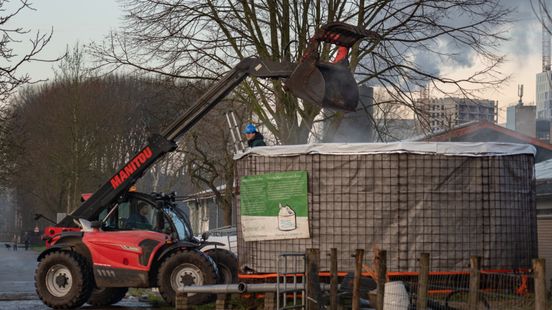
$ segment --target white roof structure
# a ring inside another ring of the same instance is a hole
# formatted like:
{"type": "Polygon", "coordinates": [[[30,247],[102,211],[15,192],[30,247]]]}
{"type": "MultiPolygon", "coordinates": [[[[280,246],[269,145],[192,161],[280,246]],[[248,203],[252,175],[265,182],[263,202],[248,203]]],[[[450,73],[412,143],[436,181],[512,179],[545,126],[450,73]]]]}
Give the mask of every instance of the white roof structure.
{"type": "Polygon", "coordinates": [[[525,144],[490,142],[397,142],[395,143],[321,143],[299,145],[271,146],[250,148],[243,153],[235,154],[234,159],[236,160],[249,155],[268,156],[294,156],[304,154],[323,154],[342,155],[365,154],[392,153],[438,154],[456,156],[501,156],[523,154],[530,154],[535,156],[537,150],[533,145],[525,144]]]}
{"type": "Polygon", "coordinates": [[[537,180],[544,179],[552,179],[552,159],[544,161],[535,164],[535,175],[537,180]]]}

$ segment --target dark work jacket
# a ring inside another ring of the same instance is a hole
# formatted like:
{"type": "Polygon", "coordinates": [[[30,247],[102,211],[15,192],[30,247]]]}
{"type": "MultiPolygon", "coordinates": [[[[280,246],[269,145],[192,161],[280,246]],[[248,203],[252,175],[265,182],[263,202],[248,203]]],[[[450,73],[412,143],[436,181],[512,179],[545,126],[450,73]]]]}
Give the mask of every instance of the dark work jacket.
{"type": "Polygon", "coordinates": [[[151,225],[146,217],[138,213],[132,213],[129,217],[125,228],[130,229],[137,229],[144,230],[142,229],[148,230],[152,229],[152,225],[151,225]]]}
{"type": "Polygon", "coordinates": [[[255,147],[262,146],[266,146],[265,141],[264,143],[264,138],[262,134],[258,132],[255,132],[255,136],[251,139],[247,141],[249,147],[255,147]]]}

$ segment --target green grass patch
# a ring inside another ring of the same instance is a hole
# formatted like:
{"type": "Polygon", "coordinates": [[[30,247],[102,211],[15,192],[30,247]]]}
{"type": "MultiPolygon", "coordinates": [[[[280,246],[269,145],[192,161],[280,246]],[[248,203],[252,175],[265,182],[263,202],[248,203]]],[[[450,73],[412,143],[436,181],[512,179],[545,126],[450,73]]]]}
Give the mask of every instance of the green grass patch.
{"type": "MultiPolygon", "coordinates": [[[[151,289],[135,288],[130,288],[127,294],[131,296],[135,297],[148,302],[157,307],[162,307],[159,309],[174,309],[167,304],[163,299],[159,293],[155,292],[151,289]]],[[[240,310],[259,309],[263,309],[264,299],[248,298],[243,298],[239,295],[233,295],[230,302],[232,309],[240,310]]],[[[205,305],[194,306],[193,309],[198,310],[214,310],[216,307],[216,301],[205,305]]]]}
{"type": "Polygon", "coordinates": [[[151,289],[139,288],[130,288],[127,294],[134,297],[139,298],[140,301],[144,301],[152,304],[152,306],[159,307],[162,309],[174,309],[167,304],[159,293],[151,289]]]}

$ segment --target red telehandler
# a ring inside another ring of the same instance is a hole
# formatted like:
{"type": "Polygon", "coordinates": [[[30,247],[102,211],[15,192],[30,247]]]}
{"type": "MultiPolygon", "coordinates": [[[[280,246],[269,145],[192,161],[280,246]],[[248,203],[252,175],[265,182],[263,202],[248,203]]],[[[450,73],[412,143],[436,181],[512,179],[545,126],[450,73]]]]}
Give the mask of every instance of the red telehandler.
{"type": "MultiPolygon", "coordinates": [[[[121,301],[129,287],[142,288],[157,287],[165,300],[174,306],[177,289],[187,285],[204,285],[237,281],[237,259],[233,253],[219,248],[201,252],[203,247],[214,244],[204,236],[201,241],[194,237],[187,216],[175,206],[175,195],[137,193],[129,190],[151,165],[168,153],[176,149],[176,139],[185,133],[248,76],[260,78],[283,79],[288,89],[293,95],[321,106],[351,111],[355,109],[358,101],[358,88],[352,74],[347,67],[346,50],[362,38],[377,38],[374,33],[351,25],[337,22],[321,26],[310,40],[305,53],[298,63],[284,63],[252,58],[244,59],[218,81],[188,110],[160,134],[153,135],[145,146],[104,184],[74,211],[55,226],[47,227],[43,236],[47,249],[39,255],[35,278],[36,291],[46,305],[56,309],[76,308],[86,303],[96,306],[104,306],[121,301]],[[332,63],[322,62],[319,58],[319,45],[323,42],[334,44],[340,48],[337,59],[332,63]]],[[[191,304],[200,304],[208,302],[212,296],[197,294],[188,298],[191,304]]]]}

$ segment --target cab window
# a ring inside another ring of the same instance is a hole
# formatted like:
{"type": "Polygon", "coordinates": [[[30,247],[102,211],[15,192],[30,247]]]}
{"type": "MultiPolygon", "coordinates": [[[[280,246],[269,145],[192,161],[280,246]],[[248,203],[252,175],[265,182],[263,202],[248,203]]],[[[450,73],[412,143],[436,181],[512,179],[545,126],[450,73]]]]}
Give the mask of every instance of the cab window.
{"type": "Polygon", "coordinates": [[[164,210],[166,215],[170,218],[178,235],[179,240],[189,240],[192,236],[188,226],[179,215],[175,213],[175,211],[169,208],[165,208],[164,210]]]}
{"type": "Polygon", "coordinates": [[[147,230],[163,232],[167,229],[165,220],[161,211],[156,208],[147,201],[138,199],[132,199],[129,201],[121,202],[116,205],[114,210],[111,210],[107,218],[104,219],[102,226],[104,230],[147,230]]]}

